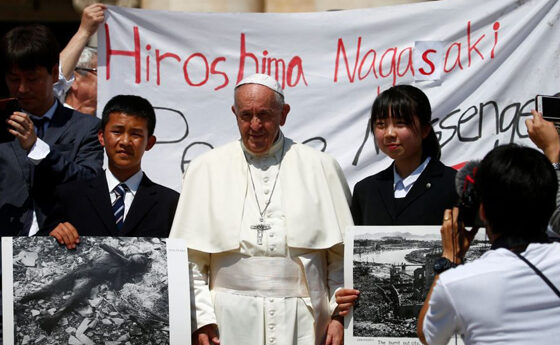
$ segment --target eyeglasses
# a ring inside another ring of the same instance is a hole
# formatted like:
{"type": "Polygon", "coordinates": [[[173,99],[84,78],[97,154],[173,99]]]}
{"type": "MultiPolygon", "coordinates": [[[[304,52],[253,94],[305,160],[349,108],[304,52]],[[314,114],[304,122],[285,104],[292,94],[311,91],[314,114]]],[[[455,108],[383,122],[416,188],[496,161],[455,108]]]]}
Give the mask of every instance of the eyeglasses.
{"type": "Polygon", "coordinates": [[[90,72],[96,75],[97,75],[97,68],[78,67],[77,68],[76,66],[75,71],[81,71],[90,72]]]}

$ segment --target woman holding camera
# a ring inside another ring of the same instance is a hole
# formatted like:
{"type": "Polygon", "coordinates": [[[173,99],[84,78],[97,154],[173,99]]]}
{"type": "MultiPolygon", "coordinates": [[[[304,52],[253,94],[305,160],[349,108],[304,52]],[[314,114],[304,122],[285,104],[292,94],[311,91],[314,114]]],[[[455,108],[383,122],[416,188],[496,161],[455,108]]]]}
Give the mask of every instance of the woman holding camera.
{"type": "Polygon", "coordinates": [[[356,225],[435,225],[440,224],[445,209],[452,208],[457,200],[455,188],[455,170],[442,164],[439,159],[441,153],[439,143],[431,123],[431,107],[427,96],[418,88],[408,85],[397,85],[383,92],[374,101],[371,113],[371,128],[376,143],[380,150],[393,159],[393,163],[386,169],[357,183],[354,188],[351,211],[356,225]]]}

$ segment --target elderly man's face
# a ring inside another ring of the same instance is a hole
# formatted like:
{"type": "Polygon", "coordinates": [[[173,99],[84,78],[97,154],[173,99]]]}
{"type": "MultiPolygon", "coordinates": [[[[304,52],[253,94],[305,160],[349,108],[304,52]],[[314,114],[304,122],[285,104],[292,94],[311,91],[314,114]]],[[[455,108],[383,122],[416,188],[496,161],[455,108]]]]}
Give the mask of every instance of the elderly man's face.
{"type": "Polygon", "coordinates": [[[73,97],[68,97],[67,101],[74,109],[87,114],[96,115],[97,97],[97,58],[95,55],[91,60],[91,64],[95,68],[82,68],[78,67],[75,69],[81,73],[75,73],[75,80],[72,85],[71,90],[73,97]]]}
{"type": "Polygon", "coordinates": [[[273,144],[278,135],[280,126],[284,125],[288,113],[290,108],[287,104],[281,105],[277,100],[275,92],[265,86],[258,84],[246,84],[237,88],[235,92],[235,104],[232,106],[232,110],[236,116],[239,129],[245,147],[255,154],[259,155],[267,152],[273,144]]]}

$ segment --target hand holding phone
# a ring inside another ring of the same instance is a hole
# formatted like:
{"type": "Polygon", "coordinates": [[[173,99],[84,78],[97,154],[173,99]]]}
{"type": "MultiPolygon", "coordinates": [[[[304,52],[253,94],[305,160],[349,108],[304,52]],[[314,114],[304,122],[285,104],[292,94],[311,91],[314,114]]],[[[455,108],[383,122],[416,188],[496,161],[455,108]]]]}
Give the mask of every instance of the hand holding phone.
{"type": "Polygon", "coordinates": [[[16,98],[7,98],[5,99],[0,99],[0,143],[3,143],[12,141],[16,138],[12,134],[8,132],[8,126],[6,122],[9,117],[16,111],[21,111],[21,106],[16,98]]]}
{"type": "Polygon", "coordinates": [[[558,126],[560,123],[560,97],[553,96],[537,95],[536,98],[536,110],[540,112],[545,120],[554,122],[558,126]]]}
{"type": "Polygon", "coordinates": [[[525,120],[529,137],[534,144],[543,151],[543,152],[552,163],[556,163],[560,162],[560,137],[557,128],[553,122],[544,120],[541,114],[534,110],[531,111],[533,117],[525,120]]]}

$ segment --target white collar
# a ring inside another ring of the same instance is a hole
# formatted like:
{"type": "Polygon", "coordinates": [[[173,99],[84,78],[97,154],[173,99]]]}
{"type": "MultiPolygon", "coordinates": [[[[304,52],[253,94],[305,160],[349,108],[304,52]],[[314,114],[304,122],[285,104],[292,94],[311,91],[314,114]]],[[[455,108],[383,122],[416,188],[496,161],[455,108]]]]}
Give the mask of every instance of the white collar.
{"type": "Polygon", "coordinates": [[[282,131],[279,131],[278,137],[267,153],[258,156],[251,152],[244,144],[241,139],[241,146],[243,151],[249,162],[256,161],[264,159],[274,158],[278,161],[280,161],[282,157],[281,156],[284,150],[280,150],[283,148],[285,140],[282,131]]]}
{"type": "Polygon", "coordinates": [[[400,181],[401,182],[404,190],[408,191],[410,188],[423,172],[432,158],[428,156],[410,175],[403,179],[396,171],[396,165],[393,165],[394,178],[393,179],[393,189],[395,190],[400,181]]]}
{"type": "Polygon", "coordinates": [[[117,179],[109,169],[106,169],[105,173],[108,187],[110,194],[116,186],[121,183],[125,183],[133,195],[135,195],[139,187],[141,181],[143,177],[143,173],[142,170],[139,171],[126,180],[122,182],[117,179]]]}

